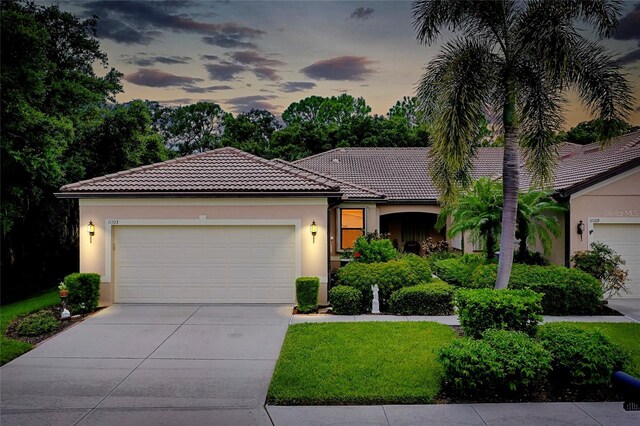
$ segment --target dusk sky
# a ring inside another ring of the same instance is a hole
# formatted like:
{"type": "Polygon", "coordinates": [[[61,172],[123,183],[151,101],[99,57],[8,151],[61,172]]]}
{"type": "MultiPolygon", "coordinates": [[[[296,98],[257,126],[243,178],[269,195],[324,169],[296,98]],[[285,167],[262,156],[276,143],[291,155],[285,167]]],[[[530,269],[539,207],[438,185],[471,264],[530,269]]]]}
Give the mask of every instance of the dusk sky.
{"type": "MultiPolygon", "coordinates": [[[[279,115],[291,103],[312,95],[329,96],[347,93],[356,97],[363,96],[376,114],[385,114],[397,100],[414,94],[416,84],[426,63],[438,52],[442,42],[430,47],[417,44],[409,1],[365,2],[329,1],[111,1],[59,1],[61,8],[82,17],[97,15],[100,19],[98,34],[102,49],[109,55],[110,65],[124,73],[124,92],[117,97],[120,102],[136,99],[154,100],[170,105],[182,105],[204,100],[218,103],[227,111],[235,113],[261,107],[279,115]]],[[[640,3],[627,2],[615,40],[606,40],[607,46],[621,62],[633,87],[637,105],[630,122],[640,126],[640,3]]],[[[573,101],[567,108],[567,128],[590,117],[573,101]]]]}

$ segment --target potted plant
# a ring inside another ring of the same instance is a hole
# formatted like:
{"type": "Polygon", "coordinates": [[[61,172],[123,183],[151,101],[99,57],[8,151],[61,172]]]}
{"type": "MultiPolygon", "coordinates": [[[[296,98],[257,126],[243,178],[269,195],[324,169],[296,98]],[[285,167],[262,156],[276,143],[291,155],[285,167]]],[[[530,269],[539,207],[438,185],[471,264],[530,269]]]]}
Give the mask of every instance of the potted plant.
{"type": "Polygon", "coordinates": [[[59,296],[62,298],[66,298],[68,295],[69,291],[65,283],[63,282],[61,282],[58,287],[59,291],[59,296]]]}

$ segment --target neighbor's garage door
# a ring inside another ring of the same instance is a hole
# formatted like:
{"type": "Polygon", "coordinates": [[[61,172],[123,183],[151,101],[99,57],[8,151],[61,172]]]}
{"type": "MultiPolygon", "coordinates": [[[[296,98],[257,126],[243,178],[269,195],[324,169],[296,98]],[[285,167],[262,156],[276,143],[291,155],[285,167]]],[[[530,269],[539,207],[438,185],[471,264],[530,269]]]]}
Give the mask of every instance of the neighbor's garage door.
{"type": "Polygon", "coordinates": [[[629,271],[629,282],[626,284],[630,291],[629,293],[622,293],[617,297],[628,298],[640,298],[640,224],[609,224],[595,223],[593,229],[592,241],[600,241],[606,244],[618,253],[627,263],[622,268],[629,271]]]}
{"type": "Polygon", "coordinates": [[[293,303],[295,298],[295,247],[293,226],[116,226],[114,251],[115,283],[115,303],[293,303]]]}

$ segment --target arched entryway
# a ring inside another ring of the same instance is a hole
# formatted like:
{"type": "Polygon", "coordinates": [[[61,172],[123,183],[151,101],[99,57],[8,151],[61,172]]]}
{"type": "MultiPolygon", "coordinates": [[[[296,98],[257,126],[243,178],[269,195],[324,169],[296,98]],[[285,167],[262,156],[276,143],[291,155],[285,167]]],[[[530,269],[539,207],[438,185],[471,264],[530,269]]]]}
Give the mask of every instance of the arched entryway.
{"type": "Polygon", "coordinates": [[[436,231],[435,226],[437,218],[437,214],[416,212],[404,212],[400,213],[385,214],[380,216],[380,232],[390,234],[390,238],[401,252],[417,252],[424,241],[429,237],[436,241],[446,240],[445,231],[436,231]]]}

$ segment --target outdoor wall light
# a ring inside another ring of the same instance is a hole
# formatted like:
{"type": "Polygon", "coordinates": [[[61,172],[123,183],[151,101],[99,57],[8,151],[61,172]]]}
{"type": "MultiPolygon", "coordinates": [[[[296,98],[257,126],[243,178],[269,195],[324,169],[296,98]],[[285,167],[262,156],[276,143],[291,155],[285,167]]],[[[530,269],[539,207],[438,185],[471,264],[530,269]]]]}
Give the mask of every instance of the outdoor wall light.
{"type": "Polygon", "coordinates": [[[92,242],[92,238],[95,234],[95,226],[92,221],[90,221],[87,227],[87,231],[90,237],[90,243],[92,242]]]}
{"type": "Polygon", "coordinates": [[[318,231],[318,227],[315,221],[316,220],[313,220],[310,226],[310,230],[313,238],[313,242],[315,243],[315,236],[316,236],[318,231]]]}
{"type": "Polygon", "coordinates": [[[581,219],[577,225],[577,234],[580,235],[580,238],[582,242],[582,236],[585,230],[585,225],[583,221],[581,219]]]}

